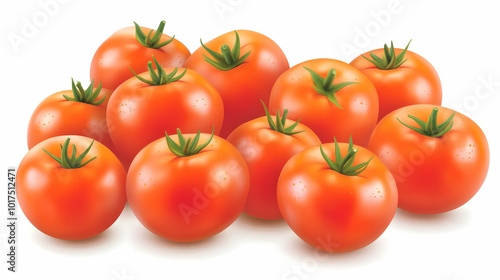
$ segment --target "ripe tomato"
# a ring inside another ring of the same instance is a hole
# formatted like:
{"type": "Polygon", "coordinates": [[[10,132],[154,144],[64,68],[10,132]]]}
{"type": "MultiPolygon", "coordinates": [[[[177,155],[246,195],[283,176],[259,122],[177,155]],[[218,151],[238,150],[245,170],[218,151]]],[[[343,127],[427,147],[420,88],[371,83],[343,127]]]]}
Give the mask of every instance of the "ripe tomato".
{"type": "Polygon", "coordinates": [[[28,125],[28,148],[30,149],[41,141],[55,136],[66,135],[80,135],[89,137],[95,139],[114,151],[114,147],[109,134],[106,121],[106,107],[113,91],[105,89],[101,89],[101,84],[95,89],[93,81],[85,91],[78,81],[76,85],[72,80],[72,90],[61,91],[51,95],[42,101],[37,107],[32,115],[28,125]]]}
{"type": "Polygon", "coordinates": [[[386,47],[365,53],[354,59],[350,64],[357,68],[371,80],[377,91],[379,99],[379,120],[392,111],[405,106],[416,104],[428,104],[441,105],[442,97],[442,91],[440,79],[434,67],[423,57],[413,52],[407,50],[408,46],[403,50],[394,48],[391,41],[391,48],[386,47]]]}
{"type": "Polygon", "coordinates": [[[387,115],[376,127],[370,140],[369,147],[391,171],[397,183],[399,194],[399,208],[411,212],[421,214],[434,214],[449,211],[459,207],[464,204],[476,194],[485,179],[489,165],[489,149],[486,137],[480,128],[469,118],[459,113],[447,108],[431,105],[413,105],[398,109],[387,115]],[[406,126],[415,126],[419,132],[406,126]]]}
{"type": "Polygon", "coordinates": [[[224,34],[206,43],[192,54],[185,63],[185,67],[195,70],[204,76],[221,94],[224,104],[225,120],[220,135],[225,138],[238,126],[261,115],[260,100],[268,100],[271,89],[275,81],[289,66],[287,59],[278,45],[268,37],[256,32],[245,30],[240,30],[224,34]],[[215,52],[216,49],[221,49],[222,54],[215,52]],[[234,44],[232,50],[228,45],[234,44]]]}
{"type": "Polygon", "coordinates": [[[298,64],[279,77],[272,90],[270,98],[270,113],[275,114],[278,109],[282,110],[286,107],[290,112],[289,116],[292,120],[301,118],[302,122],[313,130],[323,142],[331,142],[335,136],[340,141],[347,142],[352,134],[353,142],[364,147],[367,144],[372,131],[376,124],[378,113],[378,100],[375,88],[368,78],[355,68],[344,62],[332,59],[315,59],[298,64]]]}
{"type": "Polygon", "coordinates": [[[244,212],[252,216],[263,219],[278,219],[282,218],[277,202],[276,192],[279,175],[286,162],[295,154],[309,147],[321,144],[320,140],[313,131],[303,124],[286,119],[287,111],[286,109],[283,117],[275,116],[271,116],[265,108],[266,116],[252,120],[241,125],[237,128],[228,136],[227,140],[235,146],[243,156],[249,169],[250,175],[250,186],[249,193],[245,207],[244,212]],[[272,118],[277,118],[275,123],[272,118]]]}
{"type": "Polygon", "coordinates": [[[242,211],[248,194],[249,174],[244,160],[237,150],[227,141],[219,137],[207,134],[192,134],[182,135],[179,130],[177,135],[167,136],[151,143],[140,152],[131,164],[127,177],[127,194],[131,208],[138,219],[147,229],[159,236],[172,241],[185,242],[196,241],[208,238],[222,231],[235,221],[242,211]],[[198,143],[204,143],[198,147],[198,143]]]}
{"type": "Polygon", "coordinates": [[[112,225],[120,215],[126,203],[125,171],[120,162],[110,150],[102,144],[87,137],[73,135],[71,136],[58,136],[42,141],[31,149],[22,160],[17,171],[16,184],[16,191],[19,204],[23,212],[28,219],[38,230],[52,237],[68,240],[75,240],[89,238],[102,232],[112,225]],[[68,148],[71,142],[73,148],[68,148]]]}
{"type": "Polygon", "coordinates": [[[120,84],[133,76],[131,69],[137,73],[139,73],[147,71],[147,63],[153,55],[163,67],[181,67],[190,55],[190,52],[184,44],[170,36],[163,34],[165,21],[162,21],[156,31],[145,27],[139,27],[134,21],[135,27],[127,27],[117,31],[101,44],[94,55],[91,63],[90,74],[91,79],[102,82],[103,87],[112,90],[116,89],[120,84]],[[152,36],[148,40],[148,33],[152,36]]]}
{"type": "Polygon", "coordinates": [[[224,114],[222,100],[217,91],[211,86],[207,80],[193,70],[172,68],[160,68],[157,75],[150,64],[150,71],[141,74],[126,81],[116,89],[108,104],[107,113],[108,126],[111,138],[117,150],[117,155],[127,170],[136,154],[149,143],[161,137],[165,132],[174,134],[177,128],[190,132],[197,132],[200,128],[202,132],[210,132],[215,125],[216,134],[220,131],[224,114]],[[148,82],[143,82],[149,79],[153,79],[148,82]],[[163,77],[160,82],[159,76],[163,77]]]}
{"type": "Polygon", "coordinates": [[[355,250],[368,245],[378,238],[385,230],[392,220],[395,214],[397,206],[397,192],[396,185],[390,172],[379,159],[368,150],[358,146],[353,146],[352,142],[338,144],[335,140],[335,144],[331,143],[309,148],[297,154],[286,163],[279,178],[278,187],[278,203],[282,214],[287,223],[299,237],[312,246],[327,252],[342,252],[355,250]]]}
{"type": "Polygon", "coordinates": [[[353,146],[352,142],[339,144],[335,140],[335,144],[331,143],[313,147],[298,153],[287,162],[281,173],[278,184],[278,204],[285,220],[295,233],[311,246],[327,252],[343,252],[355,250],[366,246],[376,240],[385,230],[396,213],[398,195],[395,182],[390,173],[383,163],[368,150],[361,147],[353,146]]]}

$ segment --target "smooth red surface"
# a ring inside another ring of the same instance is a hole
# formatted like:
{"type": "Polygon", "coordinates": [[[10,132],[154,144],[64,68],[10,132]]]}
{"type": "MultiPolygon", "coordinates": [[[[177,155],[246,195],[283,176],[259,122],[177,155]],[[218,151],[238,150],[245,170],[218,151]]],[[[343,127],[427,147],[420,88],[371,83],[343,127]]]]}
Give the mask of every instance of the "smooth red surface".
{"type": "Polygon", "coordinates": [[[289,110],[289,118],[298,119],[313,130],[324,143],[333,142],[335,136],[338,142],[348,142],[351,135],[354,143],[365,147],[376,124],[378,113],[378,98],[375,88],[368,78],[355,68],[344,62],[332,59],[315,59],[298,64],[281,75],[276,82],[271,93],[269,107],[272,114],[276,113],[278,109],[282,112],[284,108],[289,110]],[[314,88],[314,84],[311,75],[304,67],[308,67],[324,78],[333,67],[337,74],[333,84],[345,82],[356,82],[360,84],[352,84],[334,93],[341,108],[333,103],[325,96],[318,94],[314,88]]]}
{"type": "MultiPolygon", "coordinates": [[[[145,83],[134,77],[129,79],[117,88],[109,102],[107,110],[107,120],[111,138],[116,148],[118,156],[126,169],[139,151],[148,144],[164,136],[165,132],[169,134],[176,133],[177,127],[184,133],[195,133],[199,130],[210,134],[215,127],[215,134],[219,133],[222,124],[224,113],[222,100],[219,94],[209,82],[199,74],[192,70],[188,70],[180,80],[162,86],[153,86],[145,83]]],[[[150,76],[147,72],[139,75],[149,80],[150,76]]],[[[164,68],[167,73],[173,72],[174,68],[164,68]]],[[[183,73],[184,68],[179,68],[177,74],[183,73]]]]}
{"type": "MultiPolygon", "coordinates": [[[[378,120],[380,120],[386,115],[396,109],[406,106],[416,104],[426,104],[441,105],[442,97],[442,91],[440,79],[434,67],[423,57],[411,51],[407,51],[405,55],[406,60],[399,68],[391,70],[382,70],[377,68],[370,62],[361,56],[354,59],[350,64],[358,69],[369,78],[374,85],[378,94],[380,107],[378,120]]],[[[366,57],[370,58],[370,52],[380,57],[384,54],[384,49],[378,49],[362,54],[366,57]]],[[[401,49],[395,49],[396,56],[403,50],[401,49]]]]}
{"type": "MultiPolygon", "coordinates": [[[[185,67],[195,70],[204,76],[221,94],[224,104],[225,119],[220,135],[224,139],[238,126],[262,115],[262,105],[259,100],[267,102],[273,85],[276,80],[289,66],[286,56],[277,44],[269,38],[259,33],[246,30],[237,30],[241,46],[240,57],[250,51],[251,53],[244,63],[228,71],[222,71],[215,68],[204,60],[204,55],[211,56],[203,47],[198,48],[186,61],[185,67]]],[[[232,48],[235,41],[235,32],[231,31],[203,44],[207,47],[220,53],[221,46],[225,44],[232,48]]]]}
{"type": "MultiPolygon", "coordinates": [[[[298,153],[287,162],[280,176],[278,186],[278,204],[284,218],[293,231],[302,239],[310,245],[318,249],[329,252],[343,252],[355,250],[369,245],[383,233],[394,217],[397,206],[397,192],[396,185],[390,172],[377,157],[373,157],[367,168],[358,176],[347,176],[330,169],[320,152],[319,145],[298,153]]],[[[358,151],[353,165],[368,161],[373,155],[370,151],[355,145],[358,151]]],[[[335,147],[332,143],[322,145],[324,151],[331,159],[335,159],[335,147]]],[[[341,153],[344,157],[347,153],[348,143],[339,143],[341,153]]]]}
{"type": "MultiPolygon", "coordinates": [[[[233,223],[242,212],[248,193],[249,176],[247,167],[243,158],[236,149],[228,142],[220,137],[214,136],[210,144],[199,153],[188,157],[176,157],[168,148],[165,138],[158,139],[147,146],[139,153],[130,166],[127,177],[127,194],[130,206],[136,216],[143,225],[152,232],[159,236],[172,241],[186,242],[202,240],[217,234],[233,223]]],[[[205,143],[211,135],[202,134],[198,143],[205,143]]],[[[193,138],[195,134],[185,134],[186,139],[193,138]]],[[[174,134],[171,138],[178,144],[178,137],[174,134]]]]}
{"type": "Polygon", "coordinates": [[[100,105],[95,105],[79,102],[66,100],[63,95],[73,98],[73,92],[70,90],[62,91],[52,94],[41,102],[34,111],[30,119],[28,126],[28,148],[30,149],[37,144],[46,139],[57,136],[64,135],[79,135],[92,138],[100,142],[113,151],[115,150],[110,137],[106,121],[106,108],[113,91],[102,89],[95,101],[105,98],[104,102],[100,105]]]}
{"type": "Polygon", "coordinates": [[[120,162],[108,148],[96,141],[89,152],[82,161],[84,162],[95,156],[97,158],[83,167],[75,169],[64,169],[52,158],[41,149],[44,149],[56,156],[61,157],[61,146],[67,138],[71,138],[69,153],[71,158],[72,144],[76,145],[78,156],[91,145],[92,139],[81,136],[73,135],[69,136],[58,136],[43,141],[32,148],[23,159],[18,168],[16,180],[16,191],[19,204],[24,214],[35,227],[47,235],[60,239],[71,240],[90,238],[104,231],[114,223],[121,213],[126,203],[125,171],[120,162]]]}
{"type": "Polygon", "coordinates": [[[453,120],[453,126],[451,130],[439,138],[425,136],[408,128],[397,121],[396,117],[405,123],[414,126],[418,125],[407,116],[412,115],[426,122],[434,107],[439,108],[437,120],[439,124],[445,121],[454,111],[448,108],[431,105],[413,105],[396,110],[382,119],[373,132],[368,148],[376,154],[392,173],[397,183],[399,194],[399,208],[411,212],[421,214],[435,214],[449,211],[461,206],[471,199],[480,188],[486,177],[489,165],[489,149],[486,137],[480,128],[469,118],[456,111],[453,120]]]}
{"type": "MultiPolygon", "coordinates": [[[[293,131],[305,131],[294,135],[287,135],[270,129],[268,122],[266,117],[261,117],[243,124],[236,129],[228,136],[227,140],[233,144],[240,152],[244,158],[248,166],[250,174],[250,189],[244,212],[252,216],[263,219],[278,219],[282,218],[278,205],[276,192],[279,175],[284,165],[292,156],[306,148],[317,145],[321,143],[318,137],[306,126],[300,123],[293,131]]],[[[285,127],[292,125],[295,121],[287,119],[285,127]]],[[[275,116],[271,117],[275,120],[275,116]]]]}
{"type": "MultiPolygon", "coordinates": [[[[100,45],[93,57],[90,69],[90,79],[95,79],[96,83],[101,82],[103,87],[112,90],[116,89],[120,84],[133,76],[131,68],[138,74],[147,71],[147,65],[148,61],[152,61],[152,56],[164,67],[181,67],[190,55],[190,52],[185,45],[176,39],[165,46],[157,49],[149,48],[144,46],[138,42],[135,36],[135,27],[130,26],[119,30],[113,34],[100,45]]],[[[172,37],[163,33],[159,42],[169,41],[172,37]]],[[[147,35],[152,29],[141,26],[142,31],[147,35]]]]}

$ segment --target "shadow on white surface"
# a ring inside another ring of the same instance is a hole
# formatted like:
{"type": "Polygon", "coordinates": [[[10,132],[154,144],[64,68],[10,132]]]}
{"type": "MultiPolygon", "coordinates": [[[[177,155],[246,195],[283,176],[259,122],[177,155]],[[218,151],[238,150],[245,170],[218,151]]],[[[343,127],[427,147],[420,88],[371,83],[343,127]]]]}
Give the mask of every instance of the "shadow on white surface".
{"type": "Polygon", "coordinates": [[[421,215],[408,212],[398,208],[391,226],[399,230],[414,232],[434,234],[437,233],[444,233],[466,228],[470,226],[471,220],[471,214],[465,206],[461,208],[452,211],[439,214],[429,215],[421,215]]]}

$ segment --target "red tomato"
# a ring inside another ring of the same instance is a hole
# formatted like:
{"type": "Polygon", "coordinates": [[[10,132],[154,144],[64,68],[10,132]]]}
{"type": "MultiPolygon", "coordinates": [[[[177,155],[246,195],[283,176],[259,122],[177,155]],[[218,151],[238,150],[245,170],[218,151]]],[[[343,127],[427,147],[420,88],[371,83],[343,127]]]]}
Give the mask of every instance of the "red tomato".
{"type": "Polygon", "coordinates": [[[448,108],[431,105],[414,105],[401,108],[387,115],[376,127],[370,140],[369,147],[391,171],[397,183],[399,194],[399,208],[411,212],[421,214],[434,214],[449,211],[457,208],[464,204],[474,196],[484,182],[489,166],[489,149],[486,137],[478,125],[465,116],[448,108]],[[429,128],[434,127],[433,131],[421,128],[417,121],[425,126],[428,120],[432,124],[429,128]],[[407,127],[403,123],[420,129],[425,135],[407,127]]]}
{"type": "MultiPolygon", "coordinates": [[[[136,77],[129,79],[117,88],[109,102],[107,111],[108,125],[110,134],[117,151],[117,155],[127,170],[136,154],[149,143],[161,137],[166,133],[175,133],[177,127],[187,132],[197,132],[200,128],[202,132],[211,132],[214,125],[216,133],[220,131],[224,114],[222,101],[220,96],[207,80],[193,70],[168,68],[162,70],[164,78],[167,73],[181,74],[164,80],[165,84],[153,85],[142,81],[136,77]]],[[[142,79],[151,79],[156,75],[151,67],[151,71],[138,75],[142,79]]]]}
{"type": "Polygon", "coordinates": [[[49,96],[40,103],[35,110],[32,115],[28,125],[28,148],[30,149],[41,141],[55,136],[66,135],[81,135],[95,139],[114,151],[114,147],[109,134],[106,121],[106,108],[112,93],[112,91],[100,87],[94,88],[92,83],[85,91],[78,81],[76,86],[73,81],[73,90],[69,90],[58,92],[49,96]]]}
{"type": "Polygon", "coordinates": [[[413,52],[400,49],[394,49],[391,42],[391,48],[387,47],[371,51],[363,54],[353,60],[350,64],[357,68],[371,80],[377,90],[379,99],[379,120],[392,111],[405,106],[416,104],[428,104],[441,105],[442,97],[442,91],[440,79],[434,67],[423,57],[413,52]],[[374,60],[370,53],[380,58],[383,63],[377,63],[375,64],[364,57],[374,60]],[[395,63],[389,65],[389,63],[394,58],[395,63]],[[380,65],[379,69],[376,65],[380,65]]]}
{"type": "Polygon", "coordinates": [[[286,162],[295,154],[309,147],[321,144],[320,140],[313,131],[303,124],[286,119],[286,114],[284,118],[269,115],[266,108],[266,116],[252,120],[241,125],[237,128],[228,136],[227,140],[235,146],[243,156],[249,169],[250,175],[250,186],[248,198],[245,207],[244,212],[252,216],[263,219],[278,219],[282,218],[277,201],[276,192],[279,175],[286,162]],[[277,118],[275,123],[272,118],[277,118]]]}
{"type": "Polygon", "coordinates": [[[245,30],[239,30],[224,34],[206,43],[192,54],[185,63],[185,67],[195,70],[204,76],[221,94],[224,104],[225,120],[220,135],[225,138],[240,124],[261,116],[261,105],[259,100],[268,100],[271,89],[275,81],[289,66],[287,59],[278,45],[268,37],[256,32],[245,30]],[[226,55],[218,54],[212,50],[219,50],[226,55]],[[227,45],[233,45],[232,50],[227,45]],[[226,61],[232,61],[229,65],[226,61]],[[211,52],[203,47],[209,48],[211,52]]]}
{"type": "Polygon", "coordinates": [[[395,182],[390,172],[379,159],[368,150],[361,147],[343,143],[334,143],[309,148],[297,154],[286,163],[279,178],[277,193],[279,207],[284,218],[288,224],[299,237],[312,246],[327,252],[342,252],[355,250],[368,245],[378,238],[385,230],[392,220],[397,207],[397,191],[395,182]]]}
{"type": "Polygon", "coordinates": [[[98,142],[85,136],[58,136],[42,141],[31,149],[22,160],[17,171],[16,184],[16,191],[19,204],[24,214],[35,227],[47,235],[60,239],[71,240],[90,238],[104,231],[114,223],[122,211],[126,202],[125,181],[126,175],[123,167],[120,162],[108,148],[98,142]],[[62,164],[48,154],[61,158],[60,154],[67,155],[62,164]]]}
{"type": "Polygon", "coordinates": [[[227,141],[219,137],[206,134],[189,134],[182,136],[179,131],[179,135],[159,139],[151,143],[140,152],[131,164],[127,177],[127,194],[131,208],[138,219],[147,229],[159,236],[172,241],[185,242],[196,241],[208,238],[222,231],[235,221],[242,211],[248,194],[249,174],[244,160],[237,150],[227,141]],[[198,146],[197,142],[205,144],[198,146]]]}
{"type": "Polygon", "coordinates": [[[378,113],[378,100],[375,88],[368,78],[355,68],[341,61],[330,59],[315,59],[298,64],[279,77],[272,90],[270,98],[270,112],[274,114],[279,110],[286,108],[290,110],[289,118],[294,119],[300,119],[318,135],[322,142],[332,142],[335,136],[339,141],[347,142],[352,135],[354,143],[363,146],[367,144],[372,131],[376,124],[378,113]]]}
{"type": "Polygon", "coordinates": [[[121,83],[134,76],[130,69],[138,73],[147,71],[147,63],[154,56],[160,64],[165,67],[181,67],[190,55],[190,52],[184,44],[170,36],[163,34],[163,30],[165,23],[163,20],[157,30],[137,26],[124,28],[116,32],[100,45],[93,57],[90,70],[90,78],[102,82],[103,88],[115,90],[121,83]],[[145,37],[151,32],[151,38],[147,43],[145,37]],[[170,42],[163,46],[166,42],[170,42]]]}

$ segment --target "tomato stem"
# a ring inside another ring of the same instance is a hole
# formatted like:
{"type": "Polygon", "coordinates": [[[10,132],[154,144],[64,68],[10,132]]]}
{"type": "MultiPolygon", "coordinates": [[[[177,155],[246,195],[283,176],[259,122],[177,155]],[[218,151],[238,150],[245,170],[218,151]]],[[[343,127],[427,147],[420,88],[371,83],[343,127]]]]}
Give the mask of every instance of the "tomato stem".
{"type": "Polygon", "coordinates": [[[80,168],[86,165],[93,160],[98,157],[94,157],[87,161],[82,164],[83,159],[89,152],[94,142],[94,139],[89,147],[81,154],[77,158],[77,150],[74,144],[72,146],[72,152],[71,159],[68,155],[68,153],[70,138],[67,138],[64,143],[61,147],[61,158],[57,157],[46,150],[42,148],[44,152],[45,152],[60,164],[62,168],[69,169],[73,169],[80,168]]]}
{"type": "Polygon", "coordinates": [[[95,105],[97,106],[102,104],[105,100],[106,96],[96,101],[97,97],[101,91],[102,86],[100,82],[99,85],[94,91],[94,79],[91,83],[87,89],[84,89],[79,81],[75,84],[75,83],[72,77],[72,89],[73,97],[69,97],[66,95],[62,95],[66,100],[71,101],[86,103],[91,105],[95,105]]]}
{"type": "Polygon", "coordinates": [[[336,77],[336,71],[334,68],[330,69],[325,78],[322,77],[313,70],[308,68],[304,66],[305,69],[310,73],[313,80],[314,85],[313,87],[318,94],[326,96],[329,100],[341,109],[343,108],[339,105],[335,95],[336,92],[347,86],[354,84],[358,84],[358,82],[344,82],[337,84],[333,84],[336,77]]]}
{"type": "Polygon", "coordinates": [[[134,72],[132,68],[130,68],[134,75],[136,77],[143,82],[152,85],[156,86],[163,85],[177,81],[181,79],[187,72],[187,68],[179,75],[175,76],[178,70],[177,66],[171,73],[167,74],[163,67],[161,66],[153,56],[153,60],[156,66],[156,73],[153,67],[153,62],[149,61],[148,64],[148,71],[152,80],[148,80],[138,75],[134,72]]]}
{"type": "Polygon", "coordinates": [[[367,167],[369,163],[373,157],[366,162],[358,164],[353,166],[354,160],[357,153],[358,149],[354,147],[352,140],[351,136],[349,140],[348,152],[345,157],[342,157],[338,143],[334,137],[335,147],[335,161],[334,161],[328,157],[320,144],[320,150],[323,157],[331,169],[340,173],[344,175],[351,176],[356,176],[363,172],[367,167]]]}
{"type": "Polygon", "coordinates": [[[396,118],[400,123],[413,130],[423,135],[436,138],[440,137],[452,129],[453,125],[453,119],[455,112],[445,121],[438,125],[437,122],[437,118],[439,109],[436,107],[434,107],[431,113],[428,117],[426,122],[411,115],[408,115],[408,117],[416,122],[419,127],[411,126],[403,122],[398,118],[396,118]]]}
{"type": "Polygon", "coordinates": [[[262,100],[260,100],[262,103],[264,107],[265,112],[270,129],[288,135],[293,135],[304,132],[306,130],[300,131],[293,131],[299,123],[300,119],[298,120],[293,124],[288,127],[285,127],[286,123],[286,118],[288,114],[288,110],[286,109],[285,108],[283,114],[280,119],[280,114],[279,110],[277,111],[276,118],[276,122],[273,120],[265,104],[262,100]]]}
{"type": "Polygon", "coordinates": [[[198,146],[198,144],[200,137],[200,131],[196,134],[194,138],[189,138],[186,140],[178,127],[177,132],[179,142],[178,144],[174,142],[166,132],[165,133],[166,140],[170,151],[175,155],[179,157],[185,157],[197,154],[208,145],[211,141],[214,135],[214,126],[212,132],[212,133],[209,139],[204,143],[198,146]]]}
{"type": "Polygon", "coordinates": [[[162,42],[160,42],[161,36],[163,33],[164,28],[165,24],[165,21],[161,21],[156,31],[152,30],[148,33],[147,37],[144,33],[138,24],[134,21],[136,36],[137,41],[143,45],[144,46],[150,48],[157,49],[167,45],[173,41],[175,37],[175,35],[169,40],[162,42]]]}
{"type": "Polygon", "coordinates": [[[400,54],[396,56],[393,43],[391,40],[391,47],[389,48],[386,43],[384,46],[384,55],[381,57],[377,56],[370,52],[371,60],[363,55],[361,56],[373,64],[379,69],[384,70],[389,70],[396,69],[402,65],[407,59],[403,60],[409,46],[412,40],[410,40],[406,47],[400,54]]]}
{"type": "Polygon", "coordinates": [[[236,35],[235,43],[232,49],[225,43],[221,48],[221,53],[218,53],[210,49],[204,45],[200,38],[200,42],[202,46],[214,59],[209,58],[207,55],[203,54],[205,58],[204,59],[205,61],[217,69],[223,71],[227,71],[232,69],[242,64],[250,54],[250,51],[240,57],[240,50],[241,52],[240,44],[240,40],[237,31],[234,31],[236,35]]]}

